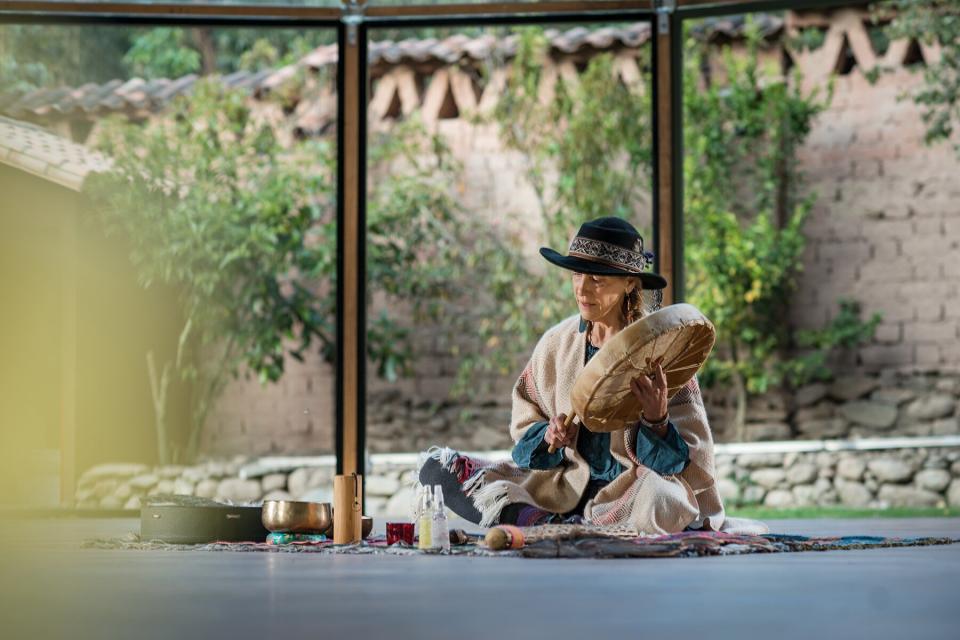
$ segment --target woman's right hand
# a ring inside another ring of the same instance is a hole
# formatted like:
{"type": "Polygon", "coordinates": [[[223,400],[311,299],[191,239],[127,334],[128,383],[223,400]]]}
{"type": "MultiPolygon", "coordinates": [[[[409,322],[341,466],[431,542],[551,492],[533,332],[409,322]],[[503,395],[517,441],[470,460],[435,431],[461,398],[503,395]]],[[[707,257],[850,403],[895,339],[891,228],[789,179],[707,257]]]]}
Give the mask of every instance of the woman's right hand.
{"type": "Polygon", "coordinates": [[[544,438],[547,444],[557,449],[567,446],[572,446],[579,426],[575,421],[567,427],[563,426],[566,420],[566,414],[559,414],[551,419],[544,438]]]}

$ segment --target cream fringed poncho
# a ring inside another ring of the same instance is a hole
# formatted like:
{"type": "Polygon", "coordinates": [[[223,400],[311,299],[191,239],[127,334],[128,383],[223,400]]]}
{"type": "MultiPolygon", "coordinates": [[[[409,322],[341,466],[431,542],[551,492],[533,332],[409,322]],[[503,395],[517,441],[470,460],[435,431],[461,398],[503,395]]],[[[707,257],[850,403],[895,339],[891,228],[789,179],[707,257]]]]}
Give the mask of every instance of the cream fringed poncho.
{"type": "MultiPolygon", "coordinates": [[[[719,530],[724,522],[724,510],[716,487],[712,438],[698,385],[695,378],[668,403],[670,420],[688,445],[690,462],[678,475],[662,476],[639,463],[634,452],[638,426],[611,433],[610,452],[625,470],[603,488],[584,508],[584,518],[595,524],[634,526],[642,533],[657,534],[678,532],[689,526],[719,530]]],[[[516,443],[532,425],[571,412],[570,393],[577,376],[584,367],[587,336],[579,330],[579,314],[556,324],[541,337],[512,391],[511,436],[516,443]]],[[[481,524],[486,526],[496,523],[503,507],[510,503],[527,503],[555,513],[565,513],[576,507],[590,479],[590,467],[574,445],[564,449],[564,462],[555,468],[544,470],[525,470],[508,461],[486,465],[464,483],[463,488],[483,517],[481,524]]]]}

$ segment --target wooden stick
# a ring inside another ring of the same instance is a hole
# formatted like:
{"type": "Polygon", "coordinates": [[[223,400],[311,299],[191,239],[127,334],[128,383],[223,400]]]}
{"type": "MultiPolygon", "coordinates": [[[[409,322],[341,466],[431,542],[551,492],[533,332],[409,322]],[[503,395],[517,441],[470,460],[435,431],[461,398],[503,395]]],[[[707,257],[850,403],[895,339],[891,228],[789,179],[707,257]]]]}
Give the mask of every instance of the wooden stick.
{"type": "MultiPolygon", "coordinates": [[[[564,429],[568,428],[572,423],[576,416],[572,411],[566,418],[564,424],[564,429]]],[[[549,447],[548,452],[551,454],[555,453],[557,449],[552,443],[549,447]]]]}

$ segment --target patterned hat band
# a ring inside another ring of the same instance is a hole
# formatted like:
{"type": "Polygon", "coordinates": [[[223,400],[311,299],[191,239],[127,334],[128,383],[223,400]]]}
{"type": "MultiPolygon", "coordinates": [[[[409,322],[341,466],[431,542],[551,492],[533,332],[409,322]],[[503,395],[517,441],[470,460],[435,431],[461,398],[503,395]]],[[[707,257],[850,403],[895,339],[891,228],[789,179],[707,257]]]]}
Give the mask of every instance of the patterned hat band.
{"type": "Polygon", "coordinates": [[[602,241],[581,236],[576,236],[571,243],[569,249],[569,255],[574,256],[620,268],[637,273],[643,272],[652,262],[654,254],[647,252],[630,250],[620,246],[602,241]]]}

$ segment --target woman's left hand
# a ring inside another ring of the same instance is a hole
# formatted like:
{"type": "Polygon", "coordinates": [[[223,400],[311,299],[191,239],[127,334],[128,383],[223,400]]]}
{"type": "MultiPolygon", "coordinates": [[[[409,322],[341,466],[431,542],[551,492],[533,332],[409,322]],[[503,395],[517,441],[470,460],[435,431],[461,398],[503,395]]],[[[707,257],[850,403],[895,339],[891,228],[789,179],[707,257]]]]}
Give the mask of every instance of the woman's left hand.
{"type": "Polygon", "coordinates": [[[631,380],[631,390],[640,403],[643,417],[650,422],[658,422],[666,418],[668,409],[667,380],[661,364],[662,357],[654,362],[653,372],[648,375],[639,376],[631,380]]]}

